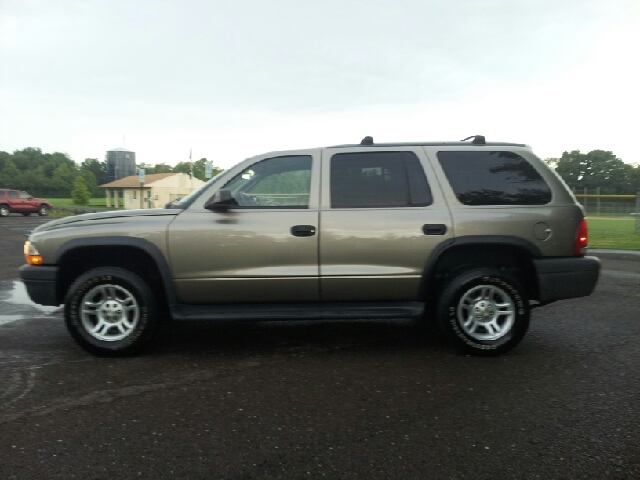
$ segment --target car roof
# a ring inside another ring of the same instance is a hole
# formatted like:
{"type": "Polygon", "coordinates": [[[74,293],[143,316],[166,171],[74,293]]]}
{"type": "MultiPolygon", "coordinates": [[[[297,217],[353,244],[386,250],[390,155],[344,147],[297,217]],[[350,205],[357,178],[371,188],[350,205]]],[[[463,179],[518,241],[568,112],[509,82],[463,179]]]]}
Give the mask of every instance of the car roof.
{"type": "Polygon", "coordinates": [[[481,144],[476,144],[469,142],[455,141],[443,142],[405,142],[383,143],[376,143],[367,145],[365,144],[350,144],[334,145],[325,148],[342,148],[365,147],[395,147],[418,146],[440,146],[471,147],[500,146],[519,147],[528,147],[528,145],[519,143],[497,142],[488,142],[481,144]]]}

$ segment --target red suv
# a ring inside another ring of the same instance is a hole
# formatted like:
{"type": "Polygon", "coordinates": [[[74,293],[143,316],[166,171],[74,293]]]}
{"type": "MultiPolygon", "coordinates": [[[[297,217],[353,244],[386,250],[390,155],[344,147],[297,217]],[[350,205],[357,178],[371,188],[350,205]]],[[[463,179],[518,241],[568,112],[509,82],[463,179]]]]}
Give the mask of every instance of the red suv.
{"type": "Polygon", "coordinates": [[[46,200],[32,197],[31,195],[23,191],[4,189],[0,189],[0,217],[5,217],[12,213],[21,213],[25,216],[36,213],[41,216],[47,216],[53,205],[46,200]]]}

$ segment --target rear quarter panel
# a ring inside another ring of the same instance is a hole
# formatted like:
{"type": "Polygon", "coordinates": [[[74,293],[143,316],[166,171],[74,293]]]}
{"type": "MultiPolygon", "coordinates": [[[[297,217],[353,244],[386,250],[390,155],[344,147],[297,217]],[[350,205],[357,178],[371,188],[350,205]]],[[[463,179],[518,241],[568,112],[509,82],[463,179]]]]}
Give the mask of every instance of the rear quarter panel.
{"type": "Polygon", "coordinates": [[[470,206],[462,204],[456,196],[437,158],[437,152],[448,150],[453,151],[460,150],[460,147],[425,147],[426,153],[439,180],[441,189],[449,205],[455,228],[455,237],[471,235],[498,235],[515,236],[531,242],[540,250],[543,256],[572,256],[575,235],[578,225],[584,217],[584,211],[560,177],[533,154],[529,147],[505,147],[487,146],[482,148],[494,151],[511,151],[520,155],[530,162],[548,184],[552,192],[552,199],[548,204],[531,206],[506,205],[490,206],[470,206]],[[542,221],[551,232],[547,239],[539,239],[534,234],[534,227],[542,221]]]}

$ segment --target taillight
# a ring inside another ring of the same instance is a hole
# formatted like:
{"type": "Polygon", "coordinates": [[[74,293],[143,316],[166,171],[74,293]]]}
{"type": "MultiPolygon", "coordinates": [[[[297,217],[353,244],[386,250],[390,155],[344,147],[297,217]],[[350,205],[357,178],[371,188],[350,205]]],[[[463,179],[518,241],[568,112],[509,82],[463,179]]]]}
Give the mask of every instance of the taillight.
{"type": "Polygon", "coordinates": [[[574,243],[574,255],[579,256],[583,256],[587,253],[588,241],[588,232],[586,219],[582,219],[582,220],[577,229],[575,238],[574,243]]]}

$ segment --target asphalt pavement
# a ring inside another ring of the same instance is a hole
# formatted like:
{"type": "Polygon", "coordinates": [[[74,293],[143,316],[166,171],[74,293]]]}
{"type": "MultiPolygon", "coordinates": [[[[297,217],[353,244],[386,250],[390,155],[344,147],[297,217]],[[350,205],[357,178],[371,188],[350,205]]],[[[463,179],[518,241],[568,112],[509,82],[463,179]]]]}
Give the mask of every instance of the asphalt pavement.
{"type": "Polygon", "coordinates": [[[44,219],[12,216],[0,220],[0,479],[61,478],[100,479],[134,478],[243,479],[281,478],[410,479],[640,479],[640,255],[604,251],[602,277],[592,297],[559,302],[534,310],[529,334],[514,351],[494,359],[465,356],[452,349],[433,327],[417,327],[409,322],[279,323],[240,325],[165,325],[154,347],[144,355],[123,359],[97,359],[78,348],[65,330],[60,309],[45,309],[31,304],[17,279],[25,234],[44,219]]]}

